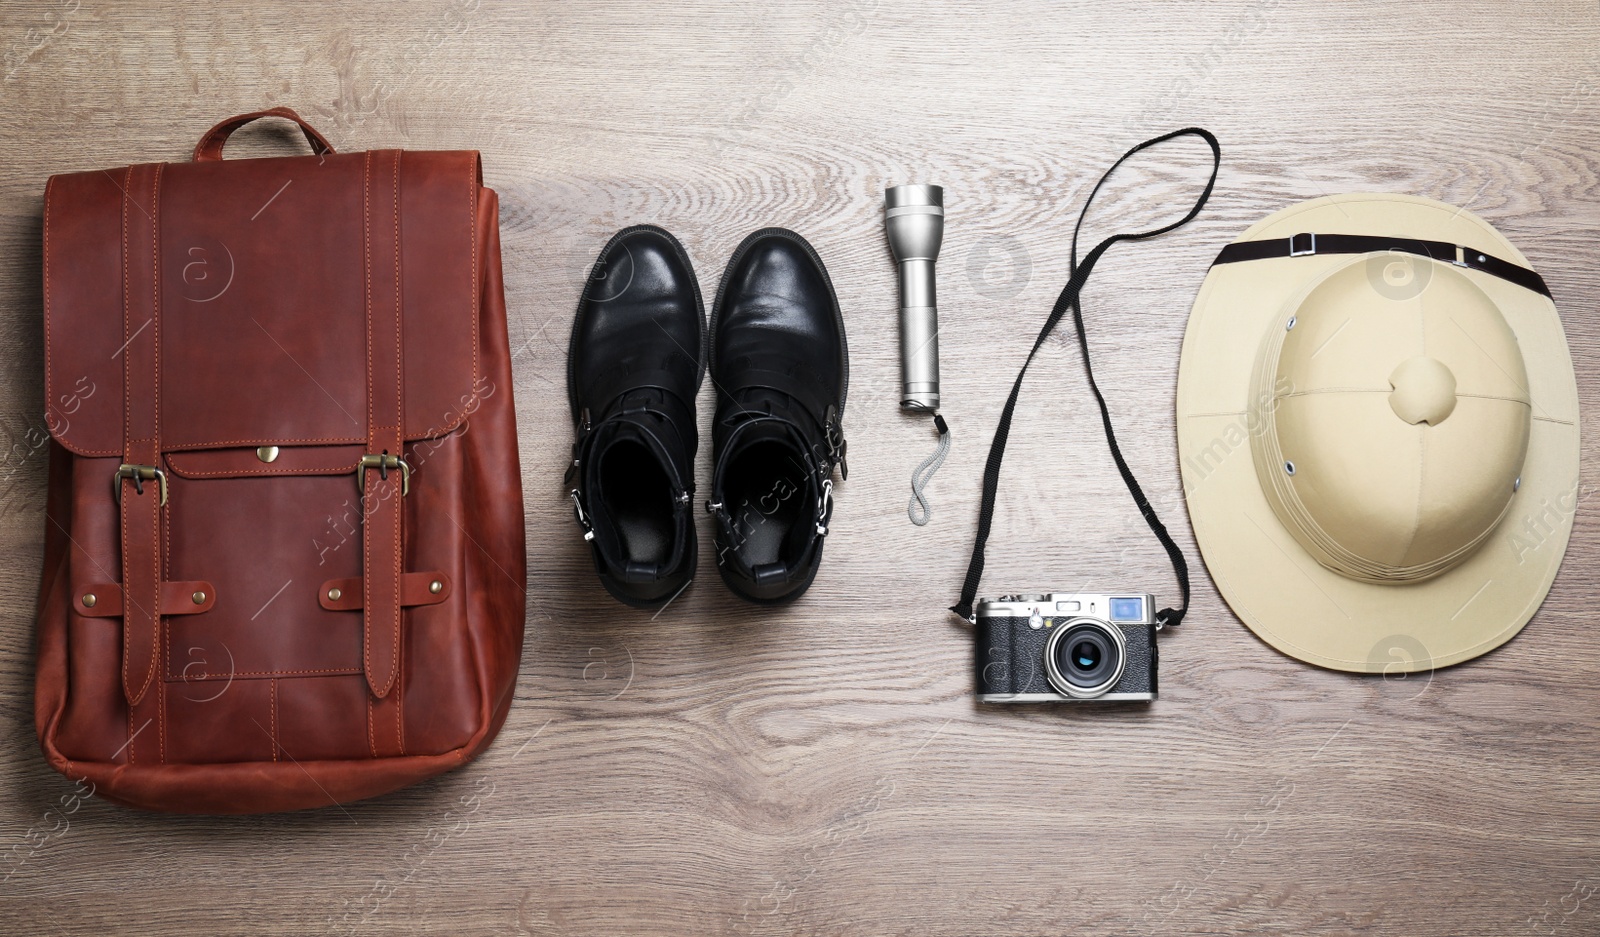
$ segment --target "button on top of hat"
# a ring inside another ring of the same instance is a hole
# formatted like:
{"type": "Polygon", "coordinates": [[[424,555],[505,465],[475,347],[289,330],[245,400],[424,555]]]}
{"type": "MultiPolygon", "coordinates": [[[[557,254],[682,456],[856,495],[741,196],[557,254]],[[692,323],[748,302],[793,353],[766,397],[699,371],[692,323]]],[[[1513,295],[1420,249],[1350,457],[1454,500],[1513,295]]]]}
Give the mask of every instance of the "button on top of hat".
{"type": "Polygon", "coordinates": [[[1396,415],[1407,423],[1437,426],[1452,413],[1456,405],[1456,375],[1442,362],[1429,356],[1416,356],[1401,362],[1390,375],[1389,381],[1394,390],[1389,396],[1389,403],[1396,415]]]}

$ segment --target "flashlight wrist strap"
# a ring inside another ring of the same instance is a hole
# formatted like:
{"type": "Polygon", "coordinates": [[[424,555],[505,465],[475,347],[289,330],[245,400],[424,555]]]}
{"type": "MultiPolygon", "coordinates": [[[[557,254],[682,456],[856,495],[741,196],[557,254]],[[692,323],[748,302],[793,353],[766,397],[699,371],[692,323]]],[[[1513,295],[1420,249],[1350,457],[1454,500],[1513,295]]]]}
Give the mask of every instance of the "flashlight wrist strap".
{"type": "Polygon", "coordinates": [[[934,452],[914,469],[911,480],[912,497],[908,505],[908,517],[915,526],[926,526],[931,519],[931,506],[926,494],[926,488],[947,457],[951,444],[949,427],[943,416],[934,412],[934,424],[938,434],[938,439],[934,452]]]}
{"type": "Polygon", "coordinates": [[[974,605],[985,562],[985,548],[992,524],[1000,470],[1019,394],[1028,368],[1040,348],[1069,310],[1072,314],[1086,376],[1099,407],[1108,446],[1122,478],[1143,517],[1170,557],[1181,595],[1180,607],[1162,609],[1155,618],[1159,627],[1177,626],[1189,610],[1190,588],[1187,560],[1160,520],[1126,462],[1117,443],[1106,402],[1093,377],[1080,302],[1080,292],[1102,255],[1117,242],[1149,239],[1182,227],[1197,216],[1211,196],[1220,166],[1220,146],[1214,135],[1204,129],[1192,127],[1157,136],[1130,149],[1107,170],[1091,191],[1075,225],[1070,256],[1071,274],[1022,366],[1000,416],[985,468],[976,540],[959,601],[950,609],[962,618],[975,622],[974,605]],[[1077,258],[1077,237],[1094,198],[1109,177],[1130,157],[1157,144],[1188,136],[1201,138],[1212,151],[1213,166],[1205,187],[1189,211],[1177,221],[1147,231],[1115,234],[1099,243],[1079,262],[1077,258]]]}

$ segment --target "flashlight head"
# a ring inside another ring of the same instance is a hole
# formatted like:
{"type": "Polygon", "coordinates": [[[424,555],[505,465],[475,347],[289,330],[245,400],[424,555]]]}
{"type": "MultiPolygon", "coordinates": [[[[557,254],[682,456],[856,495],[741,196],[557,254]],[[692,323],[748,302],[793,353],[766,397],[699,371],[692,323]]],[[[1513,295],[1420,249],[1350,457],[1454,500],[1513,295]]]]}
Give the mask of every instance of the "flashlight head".
{"type": "Polygon", "coordinates": [[[885,220],[890,248],[896,261],[919,260],[933,261],[937,259],[942,241],[944,217],[941,186],[925,184],[908,184],[887,188],[885,199],[885,220]]]}

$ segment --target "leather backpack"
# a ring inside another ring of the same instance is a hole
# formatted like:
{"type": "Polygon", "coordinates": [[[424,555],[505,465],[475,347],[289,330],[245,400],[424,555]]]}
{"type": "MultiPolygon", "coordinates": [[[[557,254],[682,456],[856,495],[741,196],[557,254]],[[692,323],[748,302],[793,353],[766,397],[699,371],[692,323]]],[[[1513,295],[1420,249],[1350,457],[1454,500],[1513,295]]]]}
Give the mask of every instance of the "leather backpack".
{"type": "Polygon", "coordinates": [[[520,661],[525,601],[524,527],[500,261],[496,194],[483,186],[478,153],[389,150],[341,154],[287,107],[227,119],[202,137],[191,161],[57,175],[47,182],[43,213],[45,396],[51,444],[38,640],[35,726],[50,765],[114,803],[182,813],[247,813],[319,807],[383,793],[461,766],[488,746],[506,717],[520,661]],[[223,146],[234,129],[266,115],[298,123],[314,155],[222,161],[223,146]]]}

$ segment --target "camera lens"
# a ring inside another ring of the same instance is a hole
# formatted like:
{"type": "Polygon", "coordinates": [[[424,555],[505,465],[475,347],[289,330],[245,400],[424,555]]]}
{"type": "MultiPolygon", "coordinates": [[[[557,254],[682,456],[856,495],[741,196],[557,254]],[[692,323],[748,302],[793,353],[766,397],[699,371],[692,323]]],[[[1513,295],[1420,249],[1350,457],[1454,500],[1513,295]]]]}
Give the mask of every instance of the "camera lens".
{"type": "Polygon", "coordinates": [[[1093,688],[1104,682],[1106,674],[1110,671],[1119,657],[1104,629],[1094,625],[1081,624],[1072,627],[1057,645],[1057,668],[1071,685],[1082,688],[1093,688]]]}
{"type": "Polygon", "coordinates": [[[1078,698],[1100,696],[1112,688],[1120,678],[1123,670],[1123,641],[1120,629],[1097,620],[1078,619],[1062,626],[1047,642],[1045,658],[1049,682],[1059,693],[1078,698]]]}

